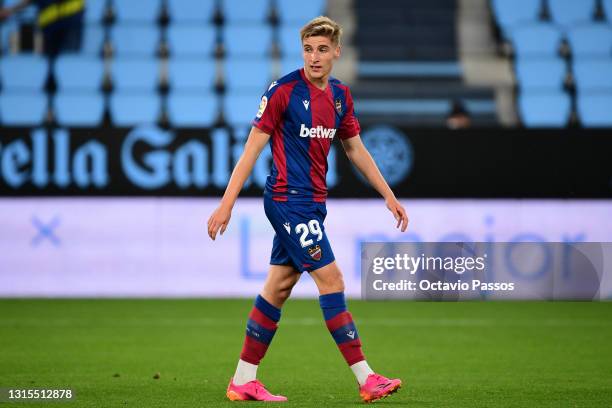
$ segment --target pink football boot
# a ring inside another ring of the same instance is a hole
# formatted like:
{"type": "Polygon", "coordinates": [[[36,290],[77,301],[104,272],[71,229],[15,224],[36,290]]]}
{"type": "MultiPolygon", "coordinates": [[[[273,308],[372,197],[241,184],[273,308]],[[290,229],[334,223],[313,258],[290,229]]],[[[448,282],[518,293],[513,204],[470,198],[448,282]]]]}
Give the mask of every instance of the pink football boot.
{"type": "Polygon", "coordinates": [[[370,374],[367,379],[364,385],[360,387],[360,395],[364,402],[371,402],[388,396],[398,391],[402,384],[400,379],[390,379],[377,374],[370,374]]]}
{"type": "Polygon", "coordinates": [[[231,378],[227,390],[226,394],[229,399],[233,401],[239,401],[252,400],[259,401],[280,402],[287,401],[287,398],[283,396],[271,394],[260,381],[254,380],[242,385],[235,385],[233,382],[233,378],[231,378]]]}

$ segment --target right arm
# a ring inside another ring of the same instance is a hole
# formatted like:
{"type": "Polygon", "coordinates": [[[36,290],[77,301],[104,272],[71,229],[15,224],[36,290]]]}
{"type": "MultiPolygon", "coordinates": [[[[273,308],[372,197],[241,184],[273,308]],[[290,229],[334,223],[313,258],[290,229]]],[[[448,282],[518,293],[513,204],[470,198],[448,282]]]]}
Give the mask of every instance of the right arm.
{"type": "Polygon", "coordinates": [[[10,7],[2,8],[0,8],[0,21],[5,19],[9,17],[13,14],[18,12],[25,8],[31,4],[32,0],[21,0],[20,2],[10,7]]]}
{"type": "Polygon", "coordinates": [[[210,217],[208,221],[208,234],[213,241],[220,229],[220,235],[224,233],[230,220],[232,210],[239,193],[250,174],[261,152],[268,142],[270,135],[264,132],[256,127],[252,127],[243,152],[233,171],[220,204],[210,217]]]}

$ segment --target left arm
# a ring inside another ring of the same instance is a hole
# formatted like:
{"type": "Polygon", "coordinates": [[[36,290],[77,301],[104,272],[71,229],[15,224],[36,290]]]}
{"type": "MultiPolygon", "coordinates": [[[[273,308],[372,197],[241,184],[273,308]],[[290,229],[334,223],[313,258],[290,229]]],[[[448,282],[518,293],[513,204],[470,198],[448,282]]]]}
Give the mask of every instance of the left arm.
{"type": "Polygon", "coordinates": [[[359,135],[346,139],[341,139],[342,144],[347,156],[352,163],[364,176],[368,181],[385,200],[387,207],[392,213],[397,221],[396,227],[401,229],[403,233],[406,229],[409,221],[405,210],[399,202],[383,177],[373,159],[362,142],[360,136],[359,135]]]}

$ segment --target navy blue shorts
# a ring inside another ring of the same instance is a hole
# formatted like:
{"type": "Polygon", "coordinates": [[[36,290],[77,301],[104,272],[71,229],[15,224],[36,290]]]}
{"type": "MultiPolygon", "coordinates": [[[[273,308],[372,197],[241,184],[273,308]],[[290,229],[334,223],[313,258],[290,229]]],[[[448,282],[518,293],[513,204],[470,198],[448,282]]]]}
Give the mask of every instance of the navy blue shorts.
{"type": "Polygon", "coordinates": [[[327,212],[325,203],[276,201],[268,196],[264,196],[264,207],[266,215],[275,231],[270,263],[274,265],[291,265],[299,272],[305,271],[310,272],[334,262],[335,258],[324,229],[324,222],[327,212]]]}

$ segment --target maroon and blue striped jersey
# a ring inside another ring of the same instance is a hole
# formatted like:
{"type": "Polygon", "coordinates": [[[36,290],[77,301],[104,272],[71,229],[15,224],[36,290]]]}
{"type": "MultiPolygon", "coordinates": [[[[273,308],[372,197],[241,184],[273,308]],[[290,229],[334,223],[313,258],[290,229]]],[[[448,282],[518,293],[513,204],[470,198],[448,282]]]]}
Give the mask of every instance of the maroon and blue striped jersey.
{"type": "Polygon", "coordinates": [[[271,173],[267,179],[265,193],[277,201],[307,201],[324,202],[327,196],[326,174],[328,169],[327,156],[334,138],[348,139],[359,134],[360,126],[355,116],[352,97],[348,87],[336,79],[330,77],[327,87],[324,91],[313,85],[305,76],[303,69],[293,72],[272,83],[263,97],[253,125],[271,136],[270,143],[273,159],[271,173]]]}

